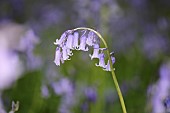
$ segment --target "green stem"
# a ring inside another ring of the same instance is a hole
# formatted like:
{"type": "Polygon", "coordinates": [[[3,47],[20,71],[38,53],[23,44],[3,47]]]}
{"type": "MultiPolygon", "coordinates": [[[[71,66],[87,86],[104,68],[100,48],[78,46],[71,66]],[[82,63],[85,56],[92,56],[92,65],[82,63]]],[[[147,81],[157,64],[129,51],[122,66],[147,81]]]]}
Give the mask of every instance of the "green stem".
{"type": "Polygon", "coordinates": [[[102,41],[104,45],[107,49],[107,54],[109,59],[111,70],[112,77],[117,91],[121,105],[123,112],[123,113],[127,113],[124,100],[119,86],[117,79],[115,74],[114,69],[112,65],[112,63],[109,50],[106,42],[102,36],[100,35],[101,34],[96,31],[90,28],[82,27],[80,27],[78,28],[73,29],[74,31],[79,30],[86,30],[93,31],[102,41]]]}

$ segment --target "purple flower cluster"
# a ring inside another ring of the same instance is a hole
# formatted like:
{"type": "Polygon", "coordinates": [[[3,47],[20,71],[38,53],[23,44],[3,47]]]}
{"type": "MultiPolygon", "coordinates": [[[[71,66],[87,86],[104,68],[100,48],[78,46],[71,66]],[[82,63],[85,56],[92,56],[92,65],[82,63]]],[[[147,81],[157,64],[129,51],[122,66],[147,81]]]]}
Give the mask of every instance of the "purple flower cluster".
{"type": "MultiPolygon", "coordinates": [[[[73,55],[72,50],[76,50],[89,51],[89,47],[93,47],[93,53],[89,55],[91,59],[91,60],[95,58],[99,59],[99,63],[94,65],[101,67],[106,71],[111,71],[109,59],[106,65],[105,62],[105,56],[104,51],[108,49],[106,48],[100,48],[100,40],[96,34],[92,31],[83,30],[80,32],[79,32],[75,30],[67,30],[61,35],[60,39],[56,39],[56,42],[53,43],[57,46],[55,54],[55,59],[54,61],[57,66],[60,66],[60,63],[64,63],[65,60],[70,60],[70,56],[72,56],[73,55]],[[79,36],[80,35],[82,36],[79,36]]],[[[114,58],[112,52],[109,57],[111,57],[112,63],[113,65],[115,62],[115,56],[114,58]]]]}
{"type": "Polygon", "coordinates": [[[168,61],[164,63],[161,66],[159,71],[160,75],[159,80],[154,84],[149,87],[148,92],[148,94],[152,97],[149,97],[151,100],[152,109],[153,113],[169,113],[170,111],[169,97],[170,93],[170,81],[169,83],[170,79],[170,62],[168,61]]]}

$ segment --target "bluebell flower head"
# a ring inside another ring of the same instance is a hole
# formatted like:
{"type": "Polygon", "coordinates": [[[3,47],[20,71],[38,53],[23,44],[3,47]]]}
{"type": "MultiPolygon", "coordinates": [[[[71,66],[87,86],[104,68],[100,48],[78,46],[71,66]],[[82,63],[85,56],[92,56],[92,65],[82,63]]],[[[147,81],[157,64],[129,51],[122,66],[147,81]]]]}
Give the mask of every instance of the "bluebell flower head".
{"type": "MultiPolygon", "coordinates": [[[[96,33],[96,32],[91,31],[83,30],[79,32],[78,30],[67,30],[61,35],[60,39],[56,39],[56,42],[53,43],[57,46],[55,55],[55,59],[54,61],[57,66],[60,66],[60,63],[64,63],[64,61],[69,60],[70,60],[70,58],[73,54],[72,50],[76,50],[89,51],[89,48],[92,47],[93,49],[93,53],[89,55],[92,61],[93,58],[99,59],[99,63],[95,66],[101,67],[106,71],[111,71],[111,69],[109,61],[109,59],[106,65],[105,62],[105,55],[104,51],[108,48],[101,48],[100,45],[100,39],[96,33]]],[[[111,56],[112,64],[114,64],[115,60],[115,57],[111,56]]]]}

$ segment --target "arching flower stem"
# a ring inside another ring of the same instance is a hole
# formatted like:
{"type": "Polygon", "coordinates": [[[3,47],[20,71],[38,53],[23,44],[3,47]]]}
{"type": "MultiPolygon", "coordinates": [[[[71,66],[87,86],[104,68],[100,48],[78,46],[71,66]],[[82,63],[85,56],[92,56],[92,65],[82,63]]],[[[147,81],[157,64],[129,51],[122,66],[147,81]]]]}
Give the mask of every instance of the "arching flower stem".
{"type": "Polygon", "coordinates": [[[127,113],[125,104],[121,91],[116,77],[113,66],[112,65],[112,60],[111,59],[109,50],[106,42],[102,36],[100,35],[101,34],[96,31],[90,28],[83,27],[80,27],[73,29],[74,31],[81,30],[87,30],[92,31],[100,38],[104,45],[106,49],[107,48],[106,52],[107,51],[108,58],[110,63],[111,72],[114,83],[118,94],[121,105],[123,112],[123,113],[127,113]]]}

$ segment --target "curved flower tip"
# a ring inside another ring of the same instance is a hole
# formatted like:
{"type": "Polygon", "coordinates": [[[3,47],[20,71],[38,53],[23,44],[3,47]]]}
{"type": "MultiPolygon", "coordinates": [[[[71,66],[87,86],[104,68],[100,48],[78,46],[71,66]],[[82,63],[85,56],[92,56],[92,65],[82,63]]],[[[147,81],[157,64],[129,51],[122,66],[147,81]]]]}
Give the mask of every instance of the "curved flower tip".
{"type": "Polygon", "coordinates": [[[58,45],[59,41],[57,38],[55,43],[54,41],[54,45],[58,45]]]}
{"type": "Polygon", "coordinates": [[[56,45],[61,45],[63,43],[67,36],[67,33],[65,31],[61,36],[59,40],[57,38],[55,43],[54,41],[55,46],[56,45]]]}
{"type": "Polygon", "coordinates": [[[68,35],[73,33],[75,31],[73,30],[68,30],[64,32],[61,36],[59,40],[57,38],[55,43],[54,41],[55,46],[56,45],[57,45],[61,46],[65,41],[66,40],[68,35]]]}

